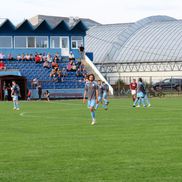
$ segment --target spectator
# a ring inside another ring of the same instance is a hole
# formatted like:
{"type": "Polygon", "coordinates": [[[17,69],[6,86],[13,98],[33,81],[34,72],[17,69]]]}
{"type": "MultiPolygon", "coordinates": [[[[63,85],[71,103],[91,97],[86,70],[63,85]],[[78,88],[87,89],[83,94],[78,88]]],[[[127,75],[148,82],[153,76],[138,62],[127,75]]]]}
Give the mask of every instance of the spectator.
{"type": "Polygon", "coordinates": [[[28,89],[27,97],[27,101],[30,101],[31,93],[32,92],[28,89]]]}
{"type": "Polygon", "coordinates": [[[41,100],[42,92],[42,87],[40,83],[38,86],[38,92],[39,100],[41,100]]]}
{"type": "Polygon", "coordinates": [[[83,70],[85,67],[86,66],[82,63],[80,66],[80,70],[83,71],[83,70]]]}
{"type": "Polygon", "coordinates": [[[49,70],[50,66],[49,63],[46,59],[44,63],[43,62],[43,67],[46,68],[48,68],[49,70]]]}
{"type": "Polygon", "coordinates": [[[75,60],[74,54],[71,52],[70,51],[69,58],[70,62],[71,60],[75,60]]]}
{"type": "Polygon", "coordinates": [[[46,61],[47,59],[46,52],[45,54],[44,52],[42,57],[43,61],[46,61]]]}
{"type": "Polygon", "coordinates": [[[41,62],[41,58],[38,53],[37,55],[36,53],[35,58],[35,63],[40,63],[41,62]]]}
{"type": "Polygon", "coordinates": [[[82,75],[85,79],[87,76],[87,72],[85,68],[84,68],[82,72],[82,75]]]}
{"type": "Polygon", "coordinates": [[[36,78],[35,77],[32,81],[32,88],[36,88],[38,85],[38,79],[36,78]]]}
{"type": "Polygon", "coordinates": [[[30,54],[30,60],[32,61],[34,58],[32,54],[30,54]]]}
{"type": "Polygon", "coordinates": [[[3,61],[1,59],[0,64],[0,70],[5,70],[6,68],[6,67],[3,61]]]}
{"type": "Polygon", "coordinates": [[[23,61],[26,60],[24,53],[23,53],[21,57],[21,58],[23,61]]]}
{"type": "Polygon", "coordinates": [[[49,52],[47,55],[47,60],[48,62],[52,62],[53,61],[51,56],[49,52]]]}
{"type": "Polygon", "coordinates": [[[8,60],[13,60],[13,57],[11,53],[9,54],[8,55],[8,60]]]}
{"type": "Polygon", "coordinates": [[[54,57],[54,60],[59,61],[60,59],[59,54],[57,52],[54,57]]]}
{"type": "Polygon", "coordinates": [[[50,94],[48,90],[46,90],[46,92],[44,94],[45,98],[46,96],[47,101],[50,101],[50,94]]]}
{"type": "Polygon", "coordinates": [[[28,54],[25,55],[25,60],[28,61],[30,60],[30,55],[28,54]]]}
{"type": "Polygon", "coordinates": [[[58,67],[57,67],[53,69],[52,70],[50,74],[50,77],[52,77],[54,81],[58,82],[62,75],[62,74],[58,67]]]}
{"type": "Polygon", "coordinates": [[[3,53],[1,51],[0,53],[0,61],[2,61],[5,57],[3,53]]]}
{"type": "Polygon", "coordinates": [[[77,68],[74,62],[71,69],[72,71],[76,71],[77,68]]]}
{"type": "Polygon", "coordinates": [[[79,67],[78,70],[76,72],[76,76],[78,77],[82,76],[82,73],[79,67]]]}
{"type": "Polygon", "coordinates": [[[64,81],[64,77],[68,76],[68,74],[66,68],[63,68],[62,71],[62,83],[64,81]]]}
{"type": "Polygon", "coordinates": [[[71,62],[70,60],[67,66],[67,71],[71,71],[73,63],[72,59],[71,62]]]}
{"type": "Polygon", "coordinates": [[[22,60],[22,58],[20,54],[17,55],[17,59],[18,61],[22,60]]]}
{"type": "Polygon", "coordinates": [[[58,68],[59,67],[58,63],[54,60],[52,63],[52,68],[58,68]]]}
{"type": "Polygon", "coordinates": [[[79,48],[80,56],[81,60],[83,60],[85,55],[84,48],[84,47],[81,43],[81,46],[79,48]]]}

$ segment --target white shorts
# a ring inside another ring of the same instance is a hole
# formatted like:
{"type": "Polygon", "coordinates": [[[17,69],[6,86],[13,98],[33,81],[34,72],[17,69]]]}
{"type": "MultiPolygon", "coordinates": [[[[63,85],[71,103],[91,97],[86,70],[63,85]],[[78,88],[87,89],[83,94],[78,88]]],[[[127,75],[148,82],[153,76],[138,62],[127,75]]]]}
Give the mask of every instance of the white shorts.
{"type": "Polygon", "coordinates": [[[131,95],[136,95],[136,90],[131,90],[131,95]]]}

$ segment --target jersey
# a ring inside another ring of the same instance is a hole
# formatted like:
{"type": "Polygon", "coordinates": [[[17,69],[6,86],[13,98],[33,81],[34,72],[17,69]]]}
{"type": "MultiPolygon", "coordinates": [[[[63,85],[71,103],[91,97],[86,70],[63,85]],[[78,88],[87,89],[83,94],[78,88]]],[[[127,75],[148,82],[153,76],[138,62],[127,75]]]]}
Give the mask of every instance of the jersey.
{"type": "Polygon", "coordinates": [[[96,91],[98,90],[98,86],[96,82],[94,81],[92,82],[87,82],[85,85],[85,90],[87,94],[88,99],[91,100],[95,100],[96,98],[96,91]]]}
{"type": "Polygon", "coordinates": [[[131,84],[130,82],[130,89],[132,90],[136,90],[137,88],[137,83],[132,82],[131,84]]]}
{"type": "Polygon", "coordinates": [[[20,92],[20,89],[18,85],[17,84],[13,86],[12,87],[12,94],[15,96],[19,96],[20,92]]]}
{"type": "Polygon", "coordinates": [[[102,97],[103,95],[103,86],[102,85],[98,85],[98,96],[102,97]]]}
{"type": "Polygon", "coordinates": [[[102,86],[103,88],[103,92],[106,92],[106,94],[109,90],[109,86],[107,84],[103,84],[102,86]]]}

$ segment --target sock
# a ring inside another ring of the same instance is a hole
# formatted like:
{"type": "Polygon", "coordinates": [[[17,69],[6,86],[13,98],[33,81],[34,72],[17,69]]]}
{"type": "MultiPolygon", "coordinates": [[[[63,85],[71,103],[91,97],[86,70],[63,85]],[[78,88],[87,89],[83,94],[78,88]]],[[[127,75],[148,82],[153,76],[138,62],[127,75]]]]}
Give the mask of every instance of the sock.
{"type": "Polygon", "coordinates": [[[14,101],[13,100],[14,108],[17,108],[16,102],[14,101]]]}
{"type": "Polygon", "coordinates": [[[95,112],[94,111],[92,112],[91,113],[92,120],[95,120],[95,112]]]}
{"type": "Polygon", "coordinates": [[[96,110],[99,106],[99,103],[98,105],[97,103],[95,108],[96,110]]]}
{"type": "Polygon", "coordinates": [[[17,102],[16,104],[16,108],[19,108],[19,104],[17,102]]]}
{"type": "Polygon", "coordinates": [[[139,98],[136,98],[133,105],[136,106],[136,105],[139,100],[139,98]]]}

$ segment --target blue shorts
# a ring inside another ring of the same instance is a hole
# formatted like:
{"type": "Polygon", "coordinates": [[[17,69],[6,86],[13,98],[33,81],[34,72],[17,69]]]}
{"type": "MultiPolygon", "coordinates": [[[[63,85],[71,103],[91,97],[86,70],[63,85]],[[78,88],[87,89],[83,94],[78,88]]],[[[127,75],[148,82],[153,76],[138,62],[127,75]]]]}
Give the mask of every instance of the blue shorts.
{"type": "Polygon", "coordinates": [[[13,96],[13,101],[18,101],[18,96],[13,96]]]}
{"type": "Polygon", "coordinates": [[[102,102],[102,96],[98,96],[98,102],[102,102]]]}
{"type": "Polygon", "coordinates": [[[107,99],[108,97],[107,92],[104,92],[103,95],[103,99],[107,99]]]}
{"type": "Polygon", "coordinates": [[[137,98],[143,98],[144,96],[143,92],[137,92],[137,98]]]}
{"type": "Polygon", "coordinates": [[[96,104],[96,100],[91,99],[93,100],[88,100],[88,108],[95,107],[96,104]]]}

